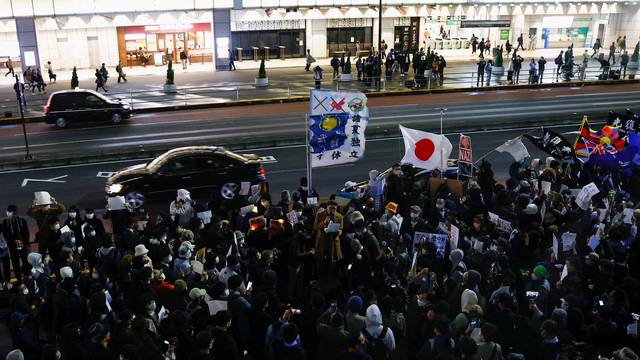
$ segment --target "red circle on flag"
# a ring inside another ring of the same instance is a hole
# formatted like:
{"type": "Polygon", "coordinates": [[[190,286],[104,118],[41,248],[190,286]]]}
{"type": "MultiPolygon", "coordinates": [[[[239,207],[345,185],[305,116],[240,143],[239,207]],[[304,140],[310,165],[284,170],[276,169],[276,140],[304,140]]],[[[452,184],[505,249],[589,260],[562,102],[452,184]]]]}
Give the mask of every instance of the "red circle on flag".
{"type": "Polygon", "coordinates": [[[424,161],[428,160],[432,155],[434,153],[435,147],[434,143],[430,140],[425,138],[418,141],[415,145],[415,151],[414,151],[416,156],[419,160],[424,161]]]}

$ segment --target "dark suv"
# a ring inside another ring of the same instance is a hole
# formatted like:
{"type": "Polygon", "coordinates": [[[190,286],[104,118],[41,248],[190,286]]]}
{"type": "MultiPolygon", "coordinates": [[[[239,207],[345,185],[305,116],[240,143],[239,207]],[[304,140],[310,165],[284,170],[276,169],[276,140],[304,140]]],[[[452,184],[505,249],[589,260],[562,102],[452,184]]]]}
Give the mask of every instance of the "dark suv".
{"type": "Polygon", "coordinates": [[[225,201],[235,200],[241,188],[242,182],[248,182],[252,185],[261,184],[265,181],[264,169],[257,155],[249,154],[236,154],[221,147],[201,146],[193,146],[174,149],[163,154],[146,164],[137,165],[123,169],[117,172],[108,179],[106,187],[107,197],[124,196],[127,204],[134,209],[141,207],[148,198],[163,199],[175,197],[176,190],[182,188],[189,190],[193,194],[208,194],[212,200],[225,201]]]}
{"type": "Polygon", "coordinates": [[[50,95],[48,102],[44,109],[44,119],[47,124],[54,124],[59,128],[65,128],[71,122],[108,121],[116,124],[131,116],[130,105],[121,103],[119,100],[113,100],[101,94],[91,90],[78,89],[76,90],[68,90],[55,92],[50,95]]]}

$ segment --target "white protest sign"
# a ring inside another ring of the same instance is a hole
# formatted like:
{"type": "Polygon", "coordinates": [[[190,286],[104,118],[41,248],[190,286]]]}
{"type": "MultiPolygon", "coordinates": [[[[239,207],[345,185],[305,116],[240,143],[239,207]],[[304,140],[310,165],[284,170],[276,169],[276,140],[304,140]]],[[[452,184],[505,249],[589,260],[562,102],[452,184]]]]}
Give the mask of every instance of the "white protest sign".
{"type": "Polygon", "coordinates": [[[601,222],[605,220],[607,213],[607,209],[597,209],[598,217],[598,221],[601,222]]]}
{"type": "Polygon", "coordinates": [[[578,206],[583,210],[587,210],[589,206],[589,202],[594,195],[600,192],[596,185],[592,182],[583,187],[578,194],[575,201],[578,206]]]}
{"type": "Polygon", "coordinates": [[[317,205],[318,203],[318,198],[316,197],[308,197],[307,200],[308,205],[313,206],[317,205]]]}
{"type": "Polygon", "coordinates": [[[36,205],[48,205],[52,204],[52,202],[50,194],[46,191],[40,191],[38,192],[34,192],[34,196],[36,205]]]}
{"type": "Polygon", "coordinates": [[[207,210],[209,211],[199,212],[196,214],[197,218],[201,219],[205,225],[209,224],[211,222],[212,214],[211,210],[207,210]]]}
{"type": "Polygon", "coordinates": [[[241,188],[239,194],[243,196],[248,195],[251,188],[251,183],[249,182],[241,182],[241,188]]]}
{"type": "Polygon", "coordinates": [[[117,196],[113,197],[109,197],[108,200],[108,210],[112,211],[125,209],[125,200],[124,196],[117,196]]]}
{"type": "Polygon", "coordinates": [[[567,252],[572,250],[575,244],[576,238],[576,233],[566,232],[562,234],[561,239],[562,237],[563,252],[567,252]]]}
{"type": "Polygon", "coordinates": [[[588,242],[588,246],[590,247],[592,251],[595,251],[597,247],[598,247],[600,243],[600,238],[596,235],[592,235],[588,242]]]}
{"type": "Polygon", "coordinates": [[[459,228],[452,224],[450,227],[450,246],[451,250],[457,249],[458,248],[459,236],[459,228]]]}
{"type": "Polygon", "coordinates": [[[297,224],[299,221],[299,220],[295,211],[291,210],[293,211],[291,211],[287,213],[287,217],[290,223],[293,225],[297,224]]]}
{"type": "Polygon", "coordinates": [[[498,223],[499,217],[498,215],[491,212],[488,212],[490,222],[497,225],[498,223]]]}
{"type": "Polygon", "coordinates": [[[505,220],[501,218],[498,218],[497,228],[501,229],[506,232],[511,232],[512,230],[512,226],[510,222],[505,220]]]}
{"type": "Polygon", "coordinates": [[[72,232],[72,231],[68,225],[66,225],[60,229],[60,233],[72,232]]]}
{"type": "Polygon", "coordinates": [[[633,220],[633,217],[634,209],[629,208],[625,208],[623,211],[623,222],[626,224],[632,224],[633,220]]]}

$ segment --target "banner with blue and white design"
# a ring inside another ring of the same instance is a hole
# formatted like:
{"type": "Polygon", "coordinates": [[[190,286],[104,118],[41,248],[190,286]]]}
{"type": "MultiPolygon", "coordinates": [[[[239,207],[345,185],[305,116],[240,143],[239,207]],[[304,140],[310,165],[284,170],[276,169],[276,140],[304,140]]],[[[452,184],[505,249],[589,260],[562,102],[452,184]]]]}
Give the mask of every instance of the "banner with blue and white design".
{"type": "Polygon", "coordinates": [[[309,135],[309,149],[311,157],[311,167],[322,167],[358,161],[364,155],[365,147],[365,131],[369,118],[366,96],[359,92],[340,92],[320,89],[311,91],[310,96],[309,135]]]}

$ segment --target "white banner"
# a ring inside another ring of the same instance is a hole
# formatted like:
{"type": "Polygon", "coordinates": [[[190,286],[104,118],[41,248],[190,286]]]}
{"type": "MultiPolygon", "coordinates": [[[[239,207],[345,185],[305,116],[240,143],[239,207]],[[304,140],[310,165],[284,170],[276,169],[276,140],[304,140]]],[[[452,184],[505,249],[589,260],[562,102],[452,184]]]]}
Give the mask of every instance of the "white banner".
{"type": "Polygon", "coordinates": [[[365,147],[365,131],[369,118],[366,96],[359,92],[339,92],[327,90],[312,90],[310,96],[309,135],[309,150],[311,154],[311,167],[322,167],[358,161],[364,155],[365,147]]]}

